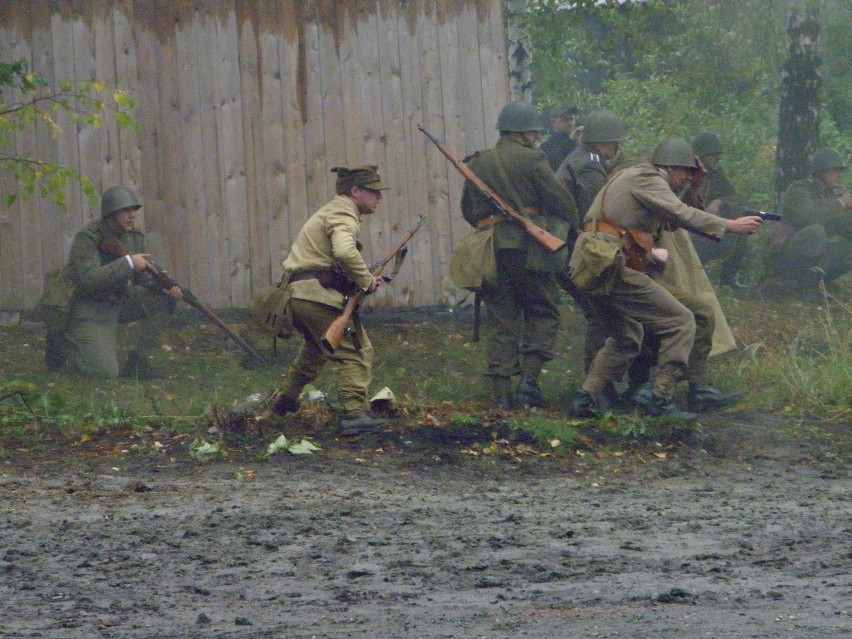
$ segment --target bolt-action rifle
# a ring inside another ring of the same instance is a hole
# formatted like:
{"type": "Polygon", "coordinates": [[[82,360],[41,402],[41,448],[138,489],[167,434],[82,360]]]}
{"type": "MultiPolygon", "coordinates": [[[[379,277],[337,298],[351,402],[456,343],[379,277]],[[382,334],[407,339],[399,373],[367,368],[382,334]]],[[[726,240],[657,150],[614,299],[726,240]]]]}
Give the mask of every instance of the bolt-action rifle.
{"type": "Polygon", "coordinates": [[[418,126],[419,130],[427,136],[458,171],[480,191],[503,215],[516,221],[524,227],[525,231],[549,251],[554,253],[567,246],[567,242],[555,236],[536,224],[528,217],[516,211],[508,202],[485,183],[464,163],[459,160],[446,146],[442,144],[422,126],[418,126]]]}
{"type": "MultiPolygon", "coordinates": [[[[346,302],[342,313],[328,328],[325,334],[320,341],[327,352],[332,355],[339,346],[345,335],[351,331],[348,325],[360,303],[367,294],[365,290],[359,290],[346,298],[346,302]]],[[[385,267],[392,259],[396,258],[396,263],[391,276],[381,276],[385,282],[390,282],[398,272],[404,257],[408,249],[407,244],[424,223],[425,219],[421,214],[417,223],[389,253],[371,266],[370,271],[374,277],[382,274],[385,267]]]]}
{"type": "MultiPolygon", "coordinates": [[[[164,270],[159,267],[153,260],[146,258],[148,269],[156,280],[164,289],[169,290],[176,286],[181,289],[183,296],[183,301],[202,312],[206,316],[223,332],[243,350],[267,366],[266,360],[228,326],[211,310],[205,305],[188,289],[181,286],[164,270]]],[[[105,238],[98,248],[109,255],[119,258],[129,254],[126,248],[119,242],[113,238],[105,238]]]]}

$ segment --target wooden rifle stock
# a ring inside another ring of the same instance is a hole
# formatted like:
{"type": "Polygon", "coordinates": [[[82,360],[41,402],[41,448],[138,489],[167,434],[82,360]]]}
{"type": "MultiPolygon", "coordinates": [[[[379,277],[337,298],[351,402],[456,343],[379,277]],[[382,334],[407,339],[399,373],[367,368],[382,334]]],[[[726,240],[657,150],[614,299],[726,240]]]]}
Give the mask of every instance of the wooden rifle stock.
{"type": "MultiPolygon", "coordinates": [[[[266,360],[232,330],[227,324],[197,298],[190,290],[180,286],[168,273],[151,260],[147,258],[146,262],[153,276],[163,288],[170,289],[176,286],[182,289],[183,299],[186,303],[202,312],[206,316],[224,333],[242,349],[263,364],[267,366],[266,360]]],[[[98,248],[106,253],[118,257],[123,257],[129,254],[121,243],[111,238],[106,238],[98,248]]]]}
{"type": "MultiPolygon", "coordinates": [[[[334,353],[349,330],[348,325],[359,304],[368,293],[360,290],[348,297],[340,316],[333,321],[320,341],[322,345],[329,355],[334,353]]],[[[417,223],[389,253],[375,264],[371,272],[373,276],[381,275],[386,265],[398,254],[405,250],[408,243],[424,223],[425,219],[421,214],[417,223]]],[[[384,277],[385,281],[391,281],[391,277],[384,277]]]]}
{"type": "Polygon", "coordinates": [[[518,212],[501,196],[492,189],[484,182],[464,163],[459,160],[446,146],[442,144],[422,126],[418,125],[419,130],[424,133],[459,172],[469,181],[493,204],[505,215],[521,224],[527,233],[531,236],[550,252],[555,252],[567,246],[567,242],[555,236],[536,224],[528,217],[518,212]]]}

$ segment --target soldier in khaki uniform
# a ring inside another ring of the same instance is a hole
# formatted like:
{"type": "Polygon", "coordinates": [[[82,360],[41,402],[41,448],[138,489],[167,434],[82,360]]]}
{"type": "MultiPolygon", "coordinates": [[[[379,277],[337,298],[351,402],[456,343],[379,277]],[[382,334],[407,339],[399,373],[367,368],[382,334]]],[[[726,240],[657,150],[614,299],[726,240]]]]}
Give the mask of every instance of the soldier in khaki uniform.
{"type": "MultiPolygon", "coordinates": [[[[675,387],[687,371],[696,333],[694,314],[668,290],[652,279],[647,273],[625,266],[616,280],[610,293],[593,298],[598,311],[609,327],[611,336],[593,361],[571,410],[585,409],[598,414],[608,408],[605,392],[606,386],[622,378],[630,363],[639,353],[646,333],[655,337],[659,343],[657,370],[652,386],[639,405],[647,414],[692,418],[696,415],[682,412],[671,402],[675,387]]],[[[688,142],[680,138],[668,138],[655,149],[651,164],[639,164],[622,171],[599,193],[584,221],[591,225],[596,213],[598,221],[628,229],[642,231],[658,236],[664,225],[677,226],[722,238],[726,232],[749,235],[759,229],[762,220],[754,215],[728,220],[687,205],[676,196],[688,182],[699,182],[703,174],[688,142]]],[[[667,253],[655,247],[648,257],[652,267],[667,260],[667,253]]],[[[615,233],[599,226],[601,236],[615,242],[620,241],[615,233]]],[[[691,393],[700,393],[703,389],[690,386],[691,393]]]]}
{"type": "Polygon", "coordinates": [[[327,355],[320,341],[331,323],[340,316],[348,294],[359,289],[368,293],[374,292],[382,283],[381,277],[372,275],[360,252],[359,234],[362,215],[371,215],[381,201],[382,191],[389,188],[382,184],[376,165],[336,166],[336,197],[311,216],[298,235],[283,265],[285,282],[291,296],[290,303],[294,325],[304,338],[304,342],[271,403],[271,412],[280,415],[299,410],[299,397],[304,386],[316,378],[327,361],[331,360],[337,364],[339,401],[342,405],[340,431],[345,437],[362,434],[385,426],[387,421],[371,417],[365,411],[367,390],[372,379],[373,347],[358,319],[332,356],[327,355]]]}
{"type": "MultiPolygon", "coordinates": [[[[544,406],[544,400],[538,382],[543,363],[551,359],[560,319],[555,273],[564,270],[568,250],[550,254],[519,225],[507,220],[471,183],[465,183],[462,199],[462,213],[469,223],[480,228],[494,224],[494,248],[497,265],[496,283],[483,285],[481,294],[487,309],[486,332],[487,375],[491,380],[494,401],[499,408],[510,409],[513,405],[544,406]],[[512,376],[521,376],[513,399],[512,376]]],[[[576,230],[576,209],[570,195],[556,179],[543,153],[534,146],[542,130],[540,115],[533,105],[518,101],[507,104],[498,116],[497,127],[501,135],[496,147],[477,154],[469,163],[471,170],[518,211],[532,216],[536,223],[558,237],[565,239],[576,230]]]]}
{"type": "Polygon", "coordinates": [[[182,291],[177,286],[165,292],[151,275],[144,244],[144,234],[134,227],[135,215],[141,205],[129,188],[119,186],[108,189],[102,196],[101,217],[76,234],[64,273],[75,284],[64,332],[67,340],[67,355],[69,363],[80,372],[87,375],[111,377],[121,376],[154,379],[164,376],[150,365],[149,357],[157,347],[160,333],[177,300],[182,299],[182,291]],[[119,324],[139,321],[137,340],[123,367],[119,368],[117,353],[117,335],[119,324]],[[110,241],[117,242],[124,256],[117,256],[113,250],[104,250],[110,241]]]}
{"type": "Polygon", "coordinates": [[[784,220],[773,226],[771,240],[771,272],[785,283],[785,288],[791,288],[789,283],[794,281],[798,290],[816,292],[820,278],[829,283],[850,271],[852,266],[852,197],[843,186],[841,180],[848,167],[838,152],[828,147],[816,151],[809,165],[810,178],[793,183],[782,196],[778,211],[784,215],[784,220]]]}

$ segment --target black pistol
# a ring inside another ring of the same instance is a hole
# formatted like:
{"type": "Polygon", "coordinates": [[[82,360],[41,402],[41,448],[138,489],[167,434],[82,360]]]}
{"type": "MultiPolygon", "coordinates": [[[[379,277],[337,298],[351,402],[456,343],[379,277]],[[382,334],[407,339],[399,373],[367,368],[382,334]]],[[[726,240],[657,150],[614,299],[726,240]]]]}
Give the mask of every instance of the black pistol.
{"type": "Polygon", "coordinates": [[[780,214],[747,209],[745,209],[744,214],[746,216],[757,216],[766,221],[779,221],[784,217],[780,214]]]}

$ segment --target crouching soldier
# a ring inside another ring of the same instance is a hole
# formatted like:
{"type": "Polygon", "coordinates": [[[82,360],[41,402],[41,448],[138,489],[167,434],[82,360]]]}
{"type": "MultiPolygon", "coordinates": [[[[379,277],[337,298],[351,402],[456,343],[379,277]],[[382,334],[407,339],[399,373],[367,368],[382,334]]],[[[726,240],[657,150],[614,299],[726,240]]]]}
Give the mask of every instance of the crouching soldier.
{"type": "Polygon", "coordinates": [[[149,358],[157,347],[162,329],[182,294],[179,286],[165,292],[152,276],[144,246],[144,234],[134,227],[135,216],[141,205],[129,188],[119,186],[108,189],[102,196],[101,216],[75,235],[69,259],[63,271],[64,279],[74,287],[63,321],[51,316],[48,325],[48,340],[45,361],[50,368],[57,369],[66,362],[83,375],[110,377],[136,377],[142,379],[155,379],[165,376],[151,366],[149,358]],[[119,324],[139,321],[136,341],[123,366],[119,366],[117,338],[119,324]]]}

